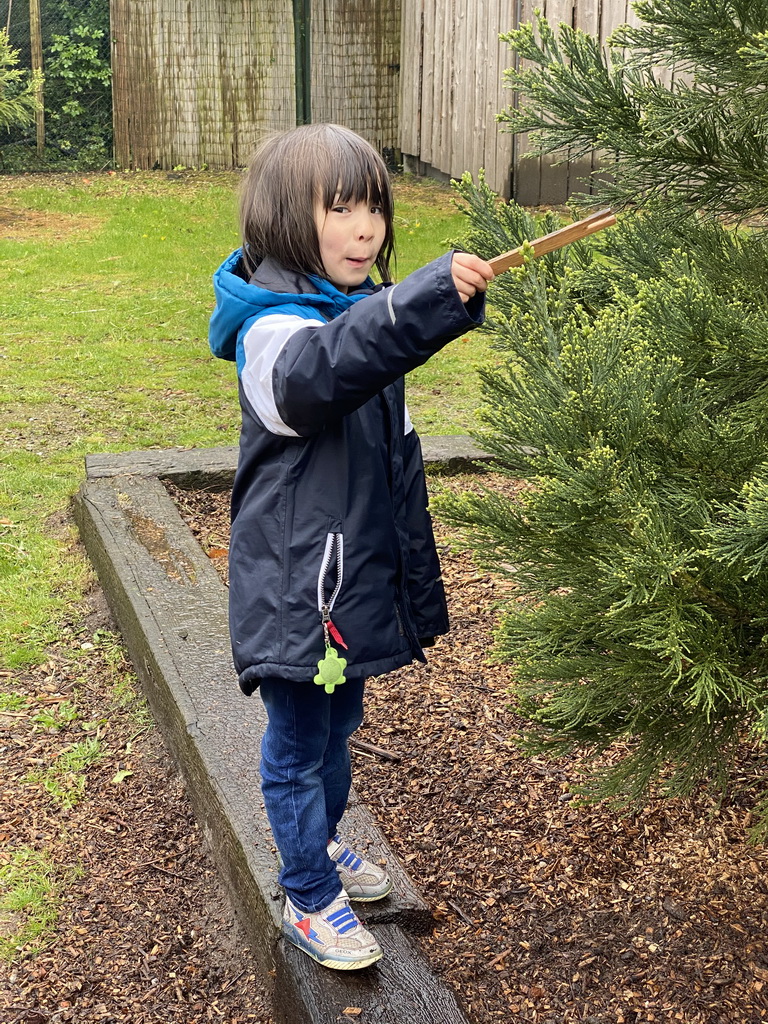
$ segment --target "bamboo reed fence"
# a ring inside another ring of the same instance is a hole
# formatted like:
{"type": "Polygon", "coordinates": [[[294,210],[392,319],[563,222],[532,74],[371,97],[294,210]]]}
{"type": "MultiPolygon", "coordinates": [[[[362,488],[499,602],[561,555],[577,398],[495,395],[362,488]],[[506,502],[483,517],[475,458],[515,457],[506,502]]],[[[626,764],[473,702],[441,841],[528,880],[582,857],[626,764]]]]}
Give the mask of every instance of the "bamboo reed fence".
{"type": "Polygon", "coordinates": [[[313,0],[309,24],[311,68],[297,68],[294,17],[298,4],[288,0],[111,0],[113,92],[116,163],[121,166],[145,168],[182,166],[221,168],[242,166],[262,134],[293,125],[297,119],[297,71],[310,80],[311,110],[303,112],[309,120],[341,122],[359,131],[381,151],[396,150],[400,47],[400,0],[313,0]]]}
{"type": "Polygon", "coordinates": [[[116,163],[123,167],[148,168],[198,167],[225,168],[244,164],[259,132],[294,124],[294,42],[289,0],[259,0],[259,4],[176,0],[111,0],[113,111],[116,163]]]}

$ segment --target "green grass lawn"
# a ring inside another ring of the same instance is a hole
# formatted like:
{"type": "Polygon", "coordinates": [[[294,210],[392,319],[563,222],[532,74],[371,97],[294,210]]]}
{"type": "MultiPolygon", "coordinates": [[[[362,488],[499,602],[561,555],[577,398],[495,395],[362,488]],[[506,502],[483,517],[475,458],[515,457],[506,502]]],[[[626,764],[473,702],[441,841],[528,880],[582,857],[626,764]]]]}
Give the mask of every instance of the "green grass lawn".
{"type": "MultiPolygon", "coordinates": [[[[234,366],[211,357],[207,344],[207,323],[213,301],[210,274],[237,244],[235,174],[113,174],[0,177],[0,332],[0,661],[9,668],[37,661],[57,633],[57,623],[86,587],[90,570],[76,548],[67,506],[84,475],[83,458],[87,453],[173,447],[209,447],[237,443],[239,414],[234,366]]],[[[487,343],[476,333],[453,344],[410,377],[408,403],[415,425],[422,434],[462,433],[471,428],[479,397],[475,367],[488,358],[487,343]]],[[[448,240],[460,236],[465,220],[451,204],[449,188],[408,178],[395,186],[399,278],[444,251],[448,240]]]]}

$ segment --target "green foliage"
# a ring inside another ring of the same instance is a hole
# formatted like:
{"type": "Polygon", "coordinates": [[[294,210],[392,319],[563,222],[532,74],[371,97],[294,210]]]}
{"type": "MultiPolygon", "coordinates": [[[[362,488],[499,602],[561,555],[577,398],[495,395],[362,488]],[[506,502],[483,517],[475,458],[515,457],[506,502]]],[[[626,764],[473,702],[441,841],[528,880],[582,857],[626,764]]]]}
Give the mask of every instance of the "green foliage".
{"type": "MultiPolygon", "coordinates": [[[[672,792],[684,791],[706,772],[725,779],[727,761],[744,729],[750,725],[764,735],[768,718],[768,576],[761,570],[768,552],[768,422],[763,413],[768,389],[768,293],[748,288],[751,277],[768,281],[768,239],[725,232],[718,224],[691,228],[702,244],[696,261],[680,247],[659,253],[660,227],[650,219],[624,222],[598,249],[582,243],[507,275],[492,289],[494,345],[504,354],[504,366],[483,372],[486,431],[480,439],[511,475],[530,482],[515,502],[491,493],[444,501],[443,513],[468,530],[485,564],[506,567],[524,601],[510,605],[498,636],[498,655],[515,663],[521,709],[540,726],[540,748],[586,747],[601,751],[619,738],[636,738],[636,751],[603,782],[601,792],[622,792],[636,798],[674,760],[668,784],[672,792]]],[[[509,203],[496,214],[489,194],[464,182],[460,189],[473,203],[474,247],[490,252],[498,242],[498,225],[525,225],[529,215],[509,203]],[[486,215],[497,218],[492,233],[478,227],[486,215]]]]}
{"type": "Polygon", "coordinates": [[[46,24],[54,26],[54,32],[57,27],[65,27],[70,29],[78,25],[88,25],[107,36],[110,28],[110,15],[109,4],[103,0],[74,0],[46,0],[46,24]]]}
{"type": "Polygon", "coordinates": [[[21,694],[17,693],[0,693],[0,715],[4,712],[19,712],[25,710],[28,704],[28,698],[21,694]]]}
{"type": "Polygon", "coordinates": [[[104,31],[76,23],[69,34],[53,36],[46,62],[46,119],[48,143],[58,148],[64,157],[75,157],[79,166],[110,163],[112,140],[111,73],[108,56],[103,54],[104,31]]]}
{"type": "Polygon", "coordinates": [[[34,122],[36,109],[38,105],[35,96],[36,79],[17,66],[19,62],[18,51],[11,47],[7,31],[0,29],[0,131],[16,126],[23,126],[34,122]]]}
{"type": "Polygon", "coordinates": [[[514,132],[529,131],[541,152],[569,151],[573,158],[595,149],[607,151],[613,181],[594,179],[601,196],[615,206],[657,203],[673,216],[696,209],[741,216],[768,211],[768,96],[764,87],[768,65],[768,6],[764,0],[707,3],[702,0],[646,0],[634,6],[644,25],[618,29],[604,51],[595,39],[563,23],[556,31],[542,18],[502,36],[525,63],[505,71],[505,80],[521,99],[519,107],[506,108],[498,117],[514,132]],[[660,77],[664,67],[676,72],[671,88],[660,77]]]}
{"type": "MultiPolygon", "coordinates": [[[[34,119],[29,117],[5,124],[0,116],[3,171],[100,168],[112,164],[112,116],[109,5],[97,0],[76,4],[57,0],[46,5],[43,27],[43,50],[44,80],[37,83],[44,103],[45,115],[45,148],[42,155],[37,153],[35,133],[29,127],[34,119]]],[[[12,21],[15,38],[28,38],[29,31],[25,11],[14,7],[12,21]]],[[[23,83],[29,75],[28,71],[18,72],[23,83]]],[[[20,88],[17,82],[11,92],[14,97],[20,88]]]]}
{"type": "Polygon", "coordinates": [[[51,709],[43,708],[32,716],[33,723],[41,729],[57,731],[64,729],[79,717],[76,705],[69,701],[65,701],[51,709]]]}
{"type": "MultiPolygon", "coordinates": [[[[609,768],[593,773],[586,792],[634,802],[659,782],[666,793],[686,793],[703,778],[725,787],[734,753],[745,738],[762,745],[768,732],[768,231],[726,228],[716,213],[745,215],[768,210],[768,128],[764,87],[754,87],[763,71],[768,2],[702,7],[697,0],[639,4],[648,26],[618,31],[609,57],[590,38],[563,25],[556,35],[542,20],[507,37],[532,67],[507,74],[529,105],[502,115],[514,130],[537,128],[542,149],[584,152],[596,145],[616,149],[616,180],[600,182],[592,203],[641,201],[646,207],[600,235],[505,274],[491,285],[491,332],[502,365],[482,372],[485,428],[480,440],[507,474],[526,482],[514,500],[492,493],[442,499],[443,514],[467,530],[482,561],[514,579],[517,599],[507,607],[497,635],[497,656],[514,664],[518,705],[531,722],[531,749],[597,754],[612,748],[609,768]],[[688,73],[685,84],[661,85],[653,66],[667,62],[688,73]]],[[[556,227],[551,215],[540,225],[514,204],[500,204],[484,183],[464,179],[457,187],[470,223],[466,246],[486,256],[556,227]]],[[[768,825],[768,797],[761,806],[768,825]]]]}

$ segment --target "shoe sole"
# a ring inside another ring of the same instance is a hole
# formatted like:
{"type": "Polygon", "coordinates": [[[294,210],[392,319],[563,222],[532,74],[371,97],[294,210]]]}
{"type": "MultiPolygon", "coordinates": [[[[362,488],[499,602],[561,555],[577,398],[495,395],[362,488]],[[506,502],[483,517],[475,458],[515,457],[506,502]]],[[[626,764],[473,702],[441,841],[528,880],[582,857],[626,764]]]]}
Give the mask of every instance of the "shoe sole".
{"type": "Polygon", "coordinates": [[[383,955],[382,949],[366,957],[362,957],[354,960],[341,960],[328,957],[322,957],[316,949],[312,947],[308,940],[302,942],[302,934],[293,925],[282,923],[282,933],[288,941],[322,966],[337,970],[355,970],[365,968],[379,961],[383,955]]]}

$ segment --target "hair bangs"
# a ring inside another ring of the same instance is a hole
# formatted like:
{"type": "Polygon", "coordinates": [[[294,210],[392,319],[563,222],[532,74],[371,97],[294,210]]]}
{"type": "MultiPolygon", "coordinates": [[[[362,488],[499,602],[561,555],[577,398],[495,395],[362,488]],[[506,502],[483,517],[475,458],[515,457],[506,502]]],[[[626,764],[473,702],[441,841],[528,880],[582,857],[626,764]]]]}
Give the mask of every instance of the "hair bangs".
{"type": "Polygon", "coordinates": [[[323,178],[321,194],[323,204],[327,210],[331,208],[337,199],[343,202],[362,202],[369,201],[381,206],[389,205],[390,190],[388,176],[383,162],[376,152],[361,138],[351,133],[340,142],[334,154],[328,153],[331,158],[323,178]]]}

